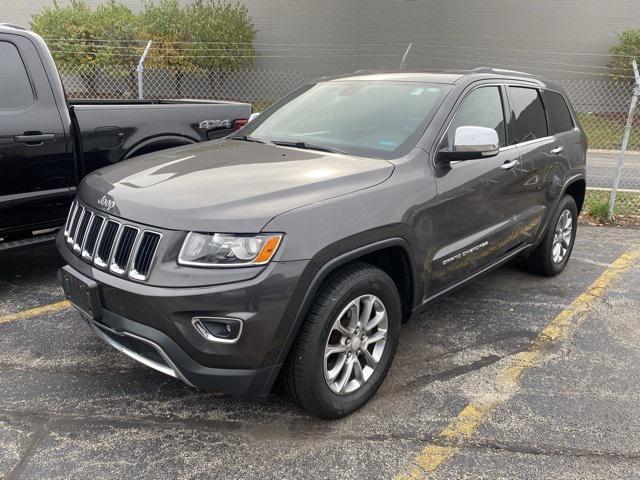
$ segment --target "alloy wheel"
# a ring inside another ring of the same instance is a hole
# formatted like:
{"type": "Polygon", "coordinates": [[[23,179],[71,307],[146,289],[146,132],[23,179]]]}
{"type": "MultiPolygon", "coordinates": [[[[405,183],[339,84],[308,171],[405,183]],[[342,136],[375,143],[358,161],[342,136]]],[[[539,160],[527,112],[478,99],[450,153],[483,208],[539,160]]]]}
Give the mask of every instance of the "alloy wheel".
{"type": "Polygon", "coordinates": [[[571,212],[568,210],[564,210],[558,220],[555,228],[552,249],[552,259],[554,263],[559,264],[564,260],[570,247],[572,239],[573,220],[571,212]]]}
{"type": "Polygon", "coordinates": [[[387,338],[388,324],[387,311],[382,301],[376,295],[366,294],[352,300],[340,313],[335,320],[329,333],[324,352],[324,378],[331,391],[339,395],[351,394],[361,388],[371,377],[379,363],[384,352],[387,338]]]}

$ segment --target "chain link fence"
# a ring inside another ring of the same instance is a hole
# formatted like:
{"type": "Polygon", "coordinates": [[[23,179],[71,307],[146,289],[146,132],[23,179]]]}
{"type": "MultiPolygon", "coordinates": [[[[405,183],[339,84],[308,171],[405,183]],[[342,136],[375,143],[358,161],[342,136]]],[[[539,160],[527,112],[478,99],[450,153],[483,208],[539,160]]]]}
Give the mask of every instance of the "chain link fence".
{"type": "MultiPolygon", "coordinates": [[[[629,109],[635,86],[632,82],[582,79],[557,81],[566,91],[589,138],[588,167],[588,195],[585,210],[594,217],[606,218],[610,192],[613,184],[629,109]]],[[[282,70],[200,71],[175,71],[157,68],[145,68],[142,74],[144,97],[148,99],[172,99],[179,98],[224,100],[248,102],[254,104],[254,111],[261,110],[311,79],[299,72],[282,70]]],[[[69,69],[61,68],[60,73],[69,96],[74,98],[138,99],[138,78],[134,65],[130,68],[114,67],[98,69],[90,73],[79,73],[69,69]]],[[[636,112],[633,119],[627,154],[622,170],[615,212],[618,217],[633,217],[640,220],[640,114],[636,112]]]]}

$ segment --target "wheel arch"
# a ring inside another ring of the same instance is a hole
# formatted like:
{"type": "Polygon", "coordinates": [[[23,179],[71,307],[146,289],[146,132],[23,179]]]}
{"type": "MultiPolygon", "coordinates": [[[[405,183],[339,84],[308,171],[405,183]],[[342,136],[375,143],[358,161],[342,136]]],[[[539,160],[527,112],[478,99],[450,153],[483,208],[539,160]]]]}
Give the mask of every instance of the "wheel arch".
{"type": "Polygon", "coordinates": [[[585,197],[586,193],[586,180],[582,177],[578,177],[573,179],[572,179],[565,185],[562,196],[567,195],[571,195],[574,199],[576,203],[578,213],[579,215],[584,204],[585,197]]]}
{"type": "Polygon", "coordinates": [[[284,363],[298,335],[311,306],[321,286],[330,275],[338,269],[356,261],[362,261],[376,266],[386,272],[392,279],[398,288],[401,297],[403,313],[403,324],[408,320],[415,306],[418,284],[415,268],[411,260],[411,249],[409,243],[401,237],[393,237],[356,248],[341,254],[322,264],[313,277],[308,286],[302,301],[294,316],[289,333],[283,348],[278,357],[277,363],[284,363]],[[399,264],[394,264],[391,260],[396,257],[401,254],[399,264]]]}
{"type": "Polygon", "coordinates": [[[187,136],[177,135],[158,135],[158,136],[146,138],[140,141],[128,149],[123,158],[123,160],[129,159],[133,157],[166,149],[197,143],[197,140],[187,136]]]}

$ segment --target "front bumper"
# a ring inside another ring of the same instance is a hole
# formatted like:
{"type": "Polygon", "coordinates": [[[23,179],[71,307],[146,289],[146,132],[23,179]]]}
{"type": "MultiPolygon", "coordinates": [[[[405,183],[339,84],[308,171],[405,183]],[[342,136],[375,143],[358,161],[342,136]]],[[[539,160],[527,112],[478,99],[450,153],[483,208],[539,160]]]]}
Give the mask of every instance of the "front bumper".
{"type": "Polygon", "coordinates": [[[170,337],[158,330],[138,323],[103,309],[103,316],[100,322],[88,318],[82,315],[93,332],[105,342],[136,361],[165,374],[181,380],[189,386],[237,395],[260,396],[268,394],[279,372],[280,364],[256,370],[213,368],[200,365],[185,353],[170,337]]]}
{"type": "Polygon", "coordinates": [[[59,250],[69,265],[65,267],[96,284],[99,298],[99,311],[93,313],[91,318],[83,314],[93,331],[106,342],[139,362],[182,380],[195,387],[238,395],[268,395],[283,362],[299,308],[309,283],[311,270],[309,262],[272,262],[257,275],[243,281],[200,287],[166,287],[147,285],[117,277],[86,263],[73,254],[59,237],[58,242],[59,250]],[[195,317],[223,317],[243,320],[242,336],[234,344],[210,342],[195,329],[191,321],[195,317]]]}

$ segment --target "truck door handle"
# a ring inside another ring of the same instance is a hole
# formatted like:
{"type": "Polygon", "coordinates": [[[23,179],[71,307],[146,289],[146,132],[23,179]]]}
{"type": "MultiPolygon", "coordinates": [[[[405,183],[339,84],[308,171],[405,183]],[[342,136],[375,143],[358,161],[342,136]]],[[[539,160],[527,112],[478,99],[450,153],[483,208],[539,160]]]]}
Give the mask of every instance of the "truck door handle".
{"type": "Polygon", "coordinates": [[[551,154],[557,155],[563,152],[564,149],[563,146],[560,146],[555,148],[550,151],[551,154]]]}
{"type": "Polygon", "coordinates": [[[518,165],[519,164],[519,160],[517,159],[515,159],[511,161],[506,161],[501,167],[501,169],[506,170],[508,170],[518,165]]]}
{"type": "Polygon", "coordinates": [[[46,134],[38,133],[36,134],[30,134],[18,135],[14,137],[14,141],[17,143],[36,144],[40,144],[44,142],[53,141],[55,140],[55,134],[46,134]]]}

